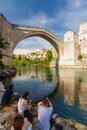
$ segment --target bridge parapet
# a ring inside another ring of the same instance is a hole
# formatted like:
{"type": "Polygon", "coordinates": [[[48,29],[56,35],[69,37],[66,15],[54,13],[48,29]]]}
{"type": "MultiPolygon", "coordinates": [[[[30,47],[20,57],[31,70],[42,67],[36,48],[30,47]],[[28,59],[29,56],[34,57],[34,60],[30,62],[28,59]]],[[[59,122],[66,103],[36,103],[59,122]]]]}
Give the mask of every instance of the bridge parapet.
{"type": "MultiPolygon", "coordinates": [[[[22,40],[29,37],[34,36],[42,37],[43,38],[52,44],[53,46],[56,50],[57,51],[59,50],[62,55],[64,48],[64,46],[63,41],[47,30],[39,27],[28,27],[30,26],[27,27],[15,25],[13,25],[13,34],[16,33],[17,34],[15,40],[14,44],[15,43],[13,46],[13,51],[15,47],[17,43],[18,43],[22,40]]],[[[56,52],[58,53],[60,52],[56,52]]]]}
{"type": "Polygon", "coordinates": [[[54,37],[62,43],[63,43],[62,39],[60,38],[59,37],[48,30],[44,28],[39,27],[37,26],[38,27],[32,26],[27,26],[21,25],[11,24],[13,28],[15,28],[23,30],[23,29],[27,31],[27,30],[31,30],[32,32],[32,30],[36,31],[34,30],[38,31],[36,30],[40,31],[40,30],[45,32],[48,33],[54,37]]]}

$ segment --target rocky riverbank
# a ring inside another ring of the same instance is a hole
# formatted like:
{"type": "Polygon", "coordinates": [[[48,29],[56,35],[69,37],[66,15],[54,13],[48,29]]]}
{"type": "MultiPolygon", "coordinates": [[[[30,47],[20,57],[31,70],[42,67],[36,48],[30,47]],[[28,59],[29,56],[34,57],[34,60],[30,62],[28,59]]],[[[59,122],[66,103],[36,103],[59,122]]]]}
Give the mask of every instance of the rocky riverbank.
{"type": "Polygon", "coordinates": [[[16,68],[12,67],[5,67],[1,69],[0,70],[0,78],[6,78],[10,76],[15,75],[17,71],[16,68]]]}
{"type": "MultiPolygon", "coordinates": [[[[5,108],[0,107],[0,130],[10,130],[11,125],[12,126],[15,115],[18,113],[17,106],[17,102],[14,102],[11,106],[3,107],[5,108]]],[[[87,126],[81,124],[72,119],[67,119],[59,117],[57,118],[55,123],[51,129],[52,130],[60,130],[56,128],[59,128],[61,125],[63,129],[61,130],[87,130],[87,126]]],[[[33,125],[33,130],[38,130],[37,123],[37,111],[33,111],[34,116],[33,125]]],[[[1,81],[0,84],[0,100],[2,96],[2,95],[5,90],[4,91],[4,87],[1,81]]]]}

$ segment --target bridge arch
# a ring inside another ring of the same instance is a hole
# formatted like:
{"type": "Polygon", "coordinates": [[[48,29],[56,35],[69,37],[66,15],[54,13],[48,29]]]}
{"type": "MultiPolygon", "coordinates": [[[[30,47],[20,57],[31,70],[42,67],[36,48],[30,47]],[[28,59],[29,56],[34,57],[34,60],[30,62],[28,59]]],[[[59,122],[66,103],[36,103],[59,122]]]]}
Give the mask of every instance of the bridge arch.
{"type": "MultiPolygon", "coordinates": [[[[28,34],[23,36],[18,39],[14,47],[17,47],[16,46],[17,44],[23,40],[27,38],[35,37],[39,37],[42,38],[50,43],[55,49],[58,54],[58,45],[57,47],[56,42],[46,35],[44,34],[39,34],[35,33],[29,34],[28,32],[28,34]]],[[[14,50],[16,48],[12,49],[14,50]]]]}
{"type": "Polygon", "coordinates": [[[32,37],[40,37],[49,42],[55,49],[58,57],[56,58],[59,59],[61,58],[63,54],[64,46],[63,41],[58,38],[54,35],[48,31],[44,29],[40,28],[36,27],[38,28],[34,27],[36,28],[33,27],[33,28],[20,27],[16,26],[18,27],[13,27],[13,33],[16,34],[14,33],[18,34],[14,40],[13,44],[12,45],[12,50],[14,51],[15,48],[18,43],[27,38],[32,37]]]}

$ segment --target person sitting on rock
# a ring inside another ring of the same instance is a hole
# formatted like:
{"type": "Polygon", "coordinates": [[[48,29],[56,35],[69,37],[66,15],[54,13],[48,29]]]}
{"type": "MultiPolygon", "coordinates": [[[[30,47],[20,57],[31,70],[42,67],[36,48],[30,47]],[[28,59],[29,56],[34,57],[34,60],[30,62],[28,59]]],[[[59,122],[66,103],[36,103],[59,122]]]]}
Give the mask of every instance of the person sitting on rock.
{"type": "Polygon", "coordinates": [[[53,114],[52,116],[53,108],[52,103],[50,101],[48,97],[45,97],[42,101],[38,102],[37,107],[38,105],[38,126],[40,130],[50,130],[50,129],[54,123],[56,119],[58,116],[57,114],[53,114]]]}
{"type": "Polygon", "coordinates": [[[8,86],[2,97],[1,101],[1,105],[4,106],[12,104],[16,99],[17,101],[18,94],[19,93],[15,92],[12,90],[13,86],[12,84],[8,86]]]}
{"type": "Polygon", "coordinates": [[[30,101],[28,101],[29,92],[24,92],[23,96],[19,98],[18,103],[18,111],[19,113],[24,115],[24,117],[25,117],[31,122],[32,122],[33,116],[32,112],[30,110],[30,101]]]}
{"type": "Polygon", "coordinates": [[[16,115],[16,116],[14,120],[13,127],[12,125],[11,130],[32,130],[32,124],[26,119],[28,118],[23,118],[25,117],[21,114],[20,114],[16,115]]]}

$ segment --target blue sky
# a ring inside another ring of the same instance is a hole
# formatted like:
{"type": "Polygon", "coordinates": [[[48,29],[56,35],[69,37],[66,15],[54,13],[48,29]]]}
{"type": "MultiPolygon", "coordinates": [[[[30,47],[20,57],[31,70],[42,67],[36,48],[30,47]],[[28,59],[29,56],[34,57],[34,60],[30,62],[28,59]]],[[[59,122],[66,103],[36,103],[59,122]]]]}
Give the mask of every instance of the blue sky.
{"type": "MultiPolygon", "coordinates": [[[[3,14],[9,22],[14,24],[25,25],[29,26],[29,25],[38,27],[36,26],[42,27],[47,30],[56,35],[60,38],[62,39],[64,38],[64,34],[68,31],[71,31],[79,33],[79,24],[80,24],[87,21],[87,0],[0,0],[0,12],[3,13],[3,14]]],[[[41,38],[32,37],[34,38],[29,38],[22,41],[18,44],[16,48],[26,49],[33,50],[31,51],[43,48],[50,48],[51,46],[49,45],[52,45],[45,40],[41,38]]]]}

